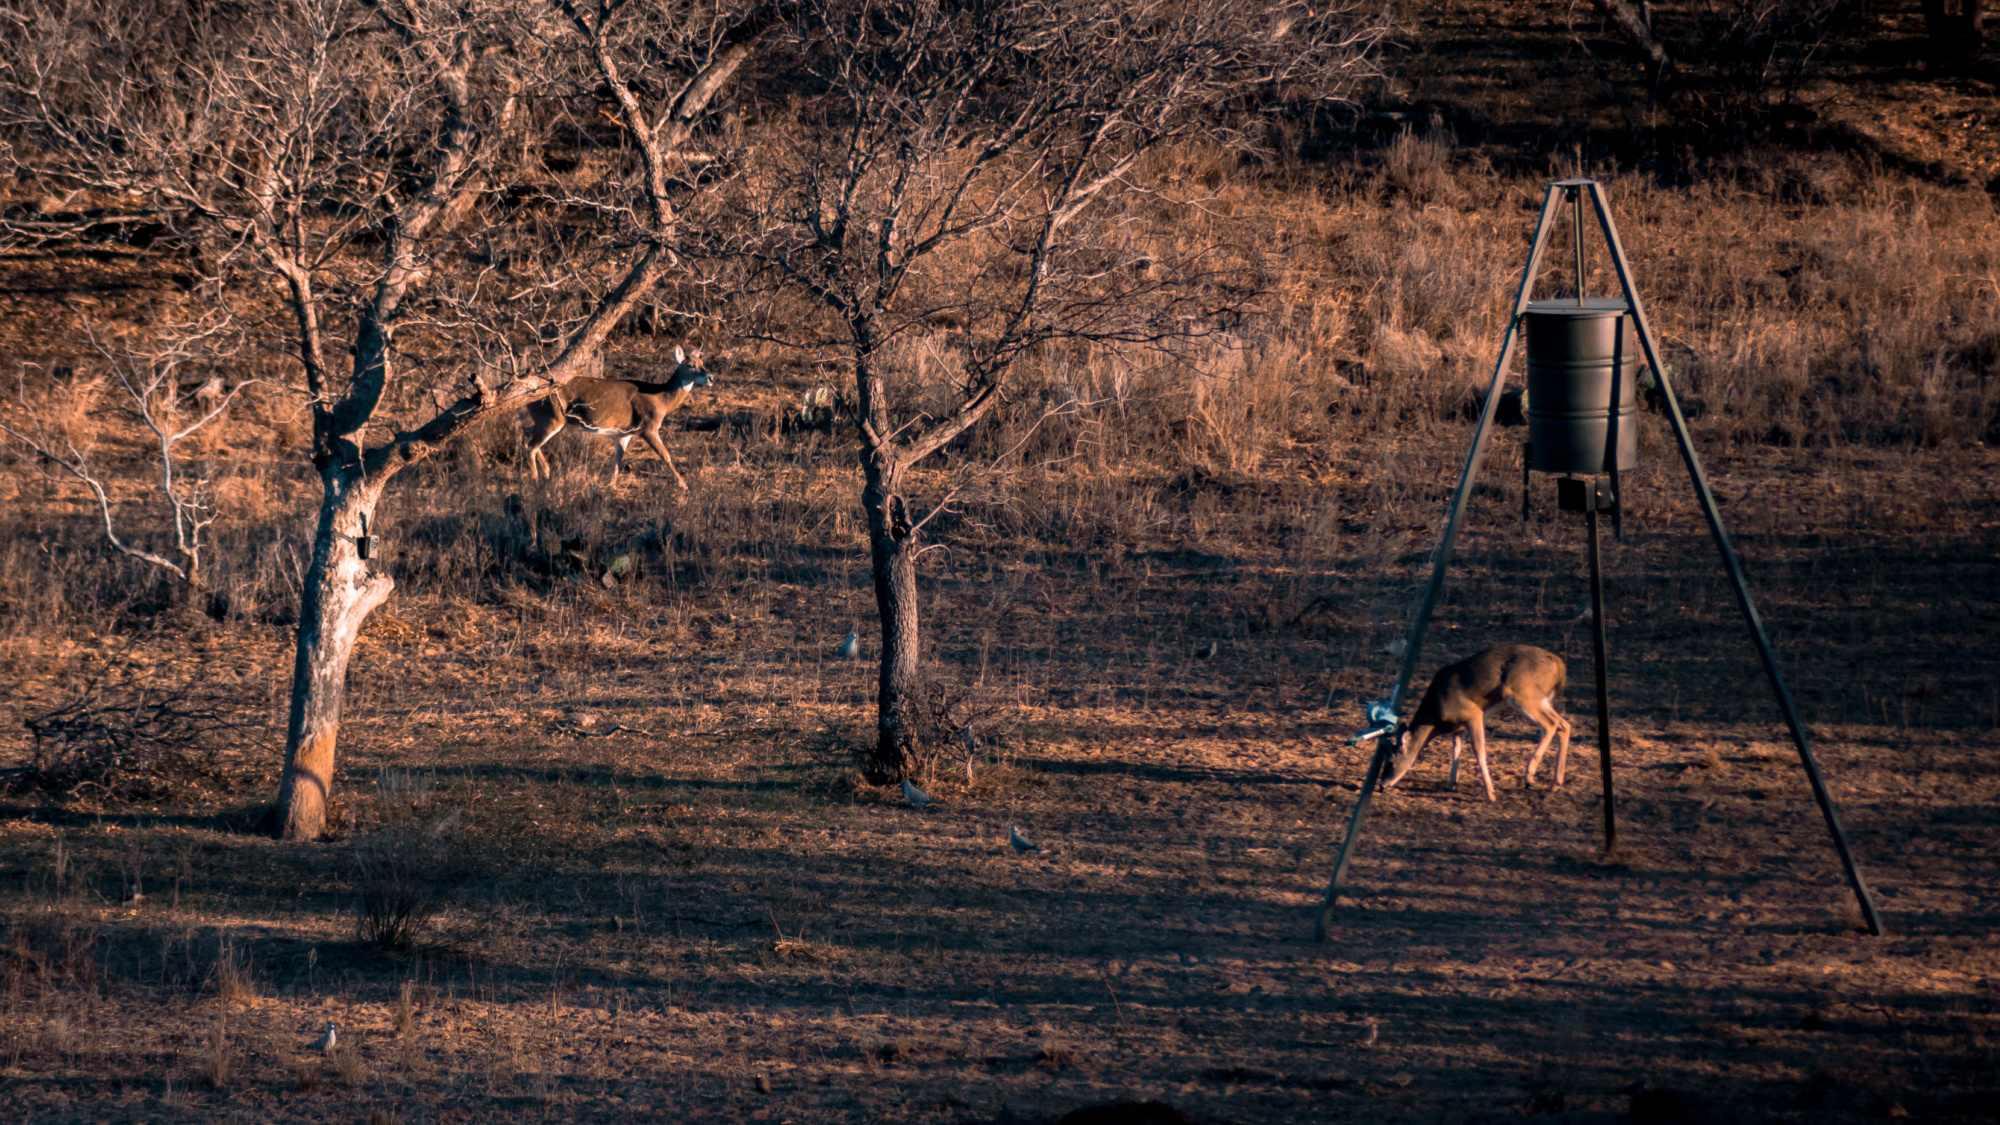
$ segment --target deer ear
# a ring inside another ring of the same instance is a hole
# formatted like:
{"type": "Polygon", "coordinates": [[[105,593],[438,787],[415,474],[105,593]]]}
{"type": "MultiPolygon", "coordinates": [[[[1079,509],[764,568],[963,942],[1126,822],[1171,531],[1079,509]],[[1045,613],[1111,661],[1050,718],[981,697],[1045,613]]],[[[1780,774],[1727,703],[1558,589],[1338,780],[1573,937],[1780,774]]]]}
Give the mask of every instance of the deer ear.
{"type": "Polygon", "coordinates": [[[686,358],[685,354],[682,348],[677,345],[674,355],[677,364],[685,362],[686,358]]]}

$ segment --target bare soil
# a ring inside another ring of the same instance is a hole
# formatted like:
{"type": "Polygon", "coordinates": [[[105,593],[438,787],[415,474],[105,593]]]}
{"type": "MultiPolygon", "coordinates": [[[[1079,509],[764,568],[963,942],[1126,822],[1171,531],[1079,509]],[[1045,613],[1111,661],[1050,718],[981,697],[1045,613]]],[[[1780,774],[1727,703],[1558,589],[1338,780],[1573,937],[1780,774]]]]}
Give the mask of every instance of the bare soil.
{"type": "MultiPolygon", "coordinates": [[[[873,701],[869,666],[828,652],[869,598],[858,567],[789,551],[766,576],[694,587],[666,610],[579,594],[575,621],[551,622],[531,605],[398,605],[370,623],[346,733],[344,838],[290,847],[255,836],[249,805],[275,782],[269,753],[240,761],[238,795],[155,809],[15,800],[5,808],[0,886],[15,888],[4,1106],[33,1120],[471,1118],[979,1121],[1051,1119],[1086,1103],[1156,1097],[1212,1122],[1543,1114],[1579,1120],[1848,1120],[1890,1113],[1979,1121],[1995,1114],[1996,707],[1995,464],[1990,451],[1857,455],[1793,452],[1718,459],[1715,473],[1889,934],[1865,935],[1699,526],[1666,467],[1649,468],[1624,541],[1607,546],[1620,853],[1602,856],[1578,528],[1546,507],[1524,533],[1513,497],[1481,503],[1434,641],[1438,662],[1499,638],[1536,641],[1569,658],[1576,745],[1562,789],[1521,789],[1525,723],[1496,738],[1497,805],[1467,779],[1447,790],[1440,753],[1377,802],[1331,942],[1314,945],[1310,925],[1365,759],[1342,741],[1393,666],[1380,648],[1421,574],[1423,554],[1299,575],[1260,550],[1051,553],[1006,565],[953,551],[928,584],[942,655],[1004,715],[967,784],[960,763],[940,767],[925,812],[861,781],[850,756],[873,701]],[[385,825],[450,817],[449,907],[417,951],[392,957],[357,943],[351,850],[385,825]],[[354,1054],[330,1061],[304,1049],[330,1018],[354,1054]],[[402,982],[415,981],[413,1020],[399,1033],[393,1011],[402,982]],[[1022,857],[1005,846],[1010,824],[1044,847],[1022,857]],[[225,941],[248,982],[220,987],[225,941]],[[204,1077],[218,1048],[230,1062],[222,1085],[204,1077]],[[1383,620],[1322,608],[1381,606],[1383,620]],[[146,898],[119,902],[134,870],[146,898]]],[[[275,692],[288,654],[285,630],[164,626],[130,644],[160,664],[275,692]]],[[[1350,493],[1364,520],[1366,476],[1270,489],[1350,493]]],[[[64,648],[68,668],[101,661],[101,645],[64,648]]]]}

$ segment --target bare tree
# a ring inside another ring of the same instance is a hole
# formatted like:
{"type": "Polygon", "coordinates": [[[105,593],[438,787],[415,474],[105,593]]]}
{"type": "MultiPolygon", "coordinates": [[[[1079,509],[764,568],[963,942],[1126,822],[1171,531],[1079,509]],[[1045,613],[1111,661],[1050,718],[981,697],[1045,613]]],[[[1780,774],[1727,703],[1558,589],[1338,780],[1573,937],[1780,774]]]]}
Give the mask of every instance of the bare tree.
{"type": "Polygon", "coordinates": [[[395,585],[359,551],[389,480],[477,422],[521,407],[598,368],[611,331],[683,263],[676,251],[680,202],[695,181],[685,148],[706,109],[772,26],[779,9],[492,0],[307,0],[273,5],[150,7],[105,0],[43,6],[22,17],[0,60],[0,119],[14,163],[50,186],[97,201],[96,223],[112,208],[167,226],[185,249],[200,292],[255,330],[281,336],[312,418],[311,462],[323,495],[302,597],[277,833],[312,839],[323,831],[349,659],[361,625],[395,585]],[[572,160],[545,159],[552,137],[566,138],[572,160]]]}
{"type": "Polygon", "coordinates": [[[841,355],[855,378],[859,459],[882,641],[875,767],[888,776],[907,774],[921,753],[913,699],[919,685],[921,633],[916,573],[923,529],[939,510],[917,511],[908,498],[911,469],[977,425],[999,404],[1016,365],[1056,339],[1153,345],[1215,330],[1218,314],[1241,299],[1204,286],[1196,252],[1183,261],[1154,261],[1162,252],[1137,245],[1119,224],[1096,221],[1110,200],[1135,190],[1145,154],[1182,139],[1238,144],[1245,113],[1284,96],[1331,97],[1354,75],[1384,26],[1359,3],[1315,5],[1219,0],[1126,3],[1121,0],[928,0],[884,6],[824,0],[804,6],[792,29],[810,96],[789,146],[765,152],[749,196],[757,238],[747,253],[819,309],[819,321],[789,342],[841,355]],[[911,364],[898,344],[950,325],[953,363],[911,364]]]}
{"type": "Polygon", "coordinates": [[[116,347],[90,332],[90,342],[110,374],[53,373],[31,385],[27,368],[17,371],[15,393],[0,411],[0,430],[82,485],[93,498],[107,543],[116,551],[171,575],[190,597],[211,593],[207,570],[208,530],[215,520],[211,479],[205,464],[190,464],[185,449],[220,421],[235,397],[257,380],[247,380],[225,389],[219,374],[210,374],[188,394],[183,391],[187,368],[226,359],[233,346],[208,324],[196,324],[116,347]],[[172,546],[151,550],[118,518],[115,475],[102,453],[103,438],[94,416],[101,393],[113,389],[120,416],[137,426],[145,444],[162,515],[150,521],[170,528],[172,546]]]}

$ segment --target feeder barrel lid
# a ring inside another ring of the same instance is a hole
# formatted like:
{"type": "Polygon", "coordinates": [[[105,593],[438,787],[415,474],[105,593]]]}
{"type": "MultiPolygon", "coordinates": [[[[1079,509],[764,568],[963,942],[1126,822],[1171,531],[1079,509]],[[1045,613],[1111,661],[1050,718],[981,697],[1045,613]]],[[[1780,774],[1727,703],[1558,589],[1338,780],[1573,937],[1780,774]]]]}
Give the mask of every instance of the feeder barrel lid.
{"type": "Polygon", "coordinates": [[[1621,297],[1585,297],[1580,302],[1575,298],[1556,298],[1530,302],[1525,311],[1528,316],[1557,316],[1594,319],[1619,315],[1629,311],[1629,303],[1621,297]]]}

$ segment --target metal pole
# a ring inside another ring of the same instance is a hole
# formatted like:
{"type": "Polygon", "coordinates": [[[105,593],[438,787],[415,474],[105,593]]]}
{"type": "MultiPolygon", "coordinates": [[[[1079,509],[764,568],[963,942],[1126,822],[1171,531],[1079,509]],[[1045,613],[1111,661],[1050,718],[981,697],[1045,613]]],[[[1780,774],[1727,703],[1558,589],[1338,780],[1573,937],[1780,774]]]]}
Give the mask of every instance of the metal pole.
{"type": "Polygon", "coordinates": [[[1321,943],[1327,941],[1330,922],[1358,837],[1360,828],[1397,737],[1392,734],[1378,739],[1349,823],[1347,834],[1340,851],[1315,925],[1314,940],[1321,943]]]}
{"type": "Polygon", "coordinates": [[[1566,197],[1573,202],[1573,230],[1575,265],[1575,301],[1579,307],[1583,306],[1585,295],[1585,273],[1583,236],[1584,224],[1583,191],[1580,182],[1573,181],[1565,190],[1566,197]]]}
{"type": "Polygon", "coordinates": [[[1556,215],[1557,185],[1551,185],[1545,196],[1544,205],[1477,428],[1457,485],[1447,511],[1447,522],[1433,561],[1433,568],[1419,611],[1408,634],[1399,675],[1389,700],[1391,708],[1397,710],[1412,678],[1464,515],[1498,409],[1499,400],[1521,331],[1521,323],[1556,215]]]}
{"type": "Polygon", "coordinates": [[[1747,581],[1702,470],[1676,396],[1660,359],[1652,331],[1646,318],[1601,187],[1593,182],[1591,188],[1593,203],[1624,292],[1639,329],[1641,343],[1667,409],[1668,418],[1701,509],[1720,554],[1738,604],[1799,755],[1803,767],[1870,934],[1883,934],[1881,919],[1850,848],[1833,801],[1811,749],[1797,709],[1747,585],[1747,581]]]}
{"type": "Polygon", "coordinates": [[[1586,513],[1593,633],[1598,735],[1604,806],[1605,852],[1609,854],[1616,849],[1616,829],[1613,794],[1613,776],[1607,680],[1606,647],[1606,629],[1600,557],[1600,539],[1594,486],[1586,513]]]}
{"type": "MultiPolygon", "coordinates": [[[[1397,711],[1414,672],[1476,476],[1482,462],[1521,327],[1521,322],[1557,213],[1560,184],[1551,184],[1546,192],[1537,228],[1479,421],[1447,514],[1447,522],[1433,561],[1433,569],[1418,612],[1410,626],[1398,678],[1388,699],[1390,709],[1397,711]]],[[[1377,749],[1351,819],[1322,907],[1315,940],[1325,941],[1328,920],[1335,905],[1387,751],[1386,739],[1377,739],[1377,749]]]]}

